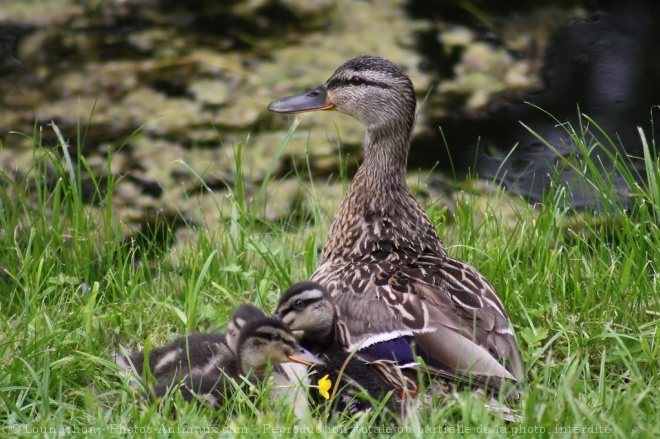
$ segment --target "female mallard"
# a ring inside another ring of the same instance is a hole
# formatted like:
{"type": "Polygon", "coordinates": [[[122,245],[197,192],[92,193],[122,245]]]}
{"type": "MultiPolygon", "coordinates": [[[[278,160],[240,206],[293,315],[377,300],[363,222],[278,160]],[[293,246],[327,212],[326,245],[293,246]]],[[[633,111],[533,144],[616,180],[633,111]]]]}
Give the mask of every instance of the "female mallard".
{"type": "MultiPolygon", "coordinates": [[[[226,335],[222,333],[194,334],[179,339],[167,346],[153,349],[147,360],[144,352],[116,358],[116,362],[129,371],[133,370],[144,379],[146,360],[156,383],[152,389],[153,397],[163,397],[174,383],[182,382],[179,390],[186,400],[191,401],[200,396],[212,406],[218,406],[234,387],[227,380],[240,384],[243,376],[252,382],[265,380],[269,363],[274,365],[275,396],[284,393],[284,387],[295,387],[304,377],[307,366],[323,363],[320,359],[303,349],[287,328],[280,321],[266,317],[263,311],[250,305],[241,305],[234,314],[228,326],[226,335]],[[282,366],[289,362],[304,364],[303,372],[282,366]]],[[[295,390],[289,395],[298,415],[304,414],[305,407],[298,408],[300,396],[295,390]]]]}
{"type": "Polygon", "coordinates": [[[394,381],[401,376],[399,367],[412,365],[417,355],[422,357],[431,371],[447,380],[468,382],[491,392],[517,397],[516,384],[525,379],[524,367],[507,313],[489,282],[471,265],[449,258],[431,222],[408,188],[405,179],[407,157],[415,116],[416,100],[411,80],[390,61],[374,56],[360,56],[341,65],[325,84],[305,94],[281,99],[270,104],[269,110],[283,114],[334,109],[352,116],[366,125],[364,159],[334,220],[312,280],[326,286],[339,311],[337,327],[342,344],[350,351],[358,350],[361,357],[377,364],[383,373],[394,381]]]}

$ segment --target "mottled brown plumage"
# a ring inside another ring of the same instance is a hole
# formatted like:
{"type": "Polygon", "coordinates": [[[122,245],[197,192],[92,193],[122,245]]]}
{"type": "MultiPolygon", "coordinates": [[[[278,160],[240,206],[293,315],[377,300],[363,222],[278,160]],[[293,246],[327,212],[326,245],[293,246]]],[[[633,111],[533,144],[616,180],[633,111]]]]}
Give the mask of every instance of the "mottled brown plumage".
{"type": "MultiPolygon", "coordinates": [[[[363,351],[369,347],[406,338],[435,373],[444,379],[467,382],[510,397],[518,396],[516,386],[525,378],[524,367],[507,313],[489,282],[472,265],[447,257],[444,247],[428,217],[409,190],[405,180],[407,156],[415,117],[416,99],[411,81],[400,69],[385,59],[372,56],[361,56],[343,63],[325,84],[304,95],[287,98],[271,103],[269,110],[284,113],[335,109],[358,119],[366,125],[364,159],[335,218],[312,280],[326,286],[339,311],[338,332],[345,349],[363,351]]],[[[383,368],[396,368],[396,362],[374,359],[383,368]]],[[[396,370],[391,370],[391,376],[397,376],[396,370]]]]}

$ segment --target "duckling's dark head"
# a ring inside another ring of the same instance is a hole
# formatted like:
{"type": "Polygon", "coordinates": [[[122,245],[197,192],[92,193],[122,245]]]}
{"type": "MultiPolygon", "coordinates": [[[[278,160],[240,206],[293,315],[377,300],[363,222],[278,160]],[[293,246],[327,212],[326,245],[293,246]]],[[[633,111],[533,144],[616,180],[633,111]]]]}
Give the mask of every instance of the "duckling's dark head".
{"type": "Polygon", "coordinates": [[[277,305],[274,317],[287,325],[291,330],[303,343],[310,342],[326,342],[331,337],[336,317],[336,309],[328,292],[323,286],[315,282],[305,281],[294,284],[284,292],[277,305]]]}
{"type": "Polygon", "coordinates": [[[235,354],[237,351],[238,340],[242,329],[248,322],[255,320],[262,319],[267,317],[263,310],[250,304],[242,304],[237,307],[227,325],[226,332],[226,336],[227,344],[235,354]]]}
{"type": "Polygon", "coordinates": [[[317,364],[323,364],[322,360],[300,347],[297,341],[286,326],[280,321],[270,318],[263,318],[249,321],[242,327],[238,341],[237,354],[239,366],[243,374],[247,375],[251,373],[260,379],[264,379],[269,362],[273,364],[288,362],[295,362],[308,365],[317,364]]]}
{"type": "Polygon", "coordinates": [[[403,123],[409,131],[413,128],[416,100],[412,83],[408,76],[398,67],[386,59],[374,56],[359,56],[348,61],[340,66],[324,85],[318,87],[305,94],[285,98],[272,102],[269,106],[270,111],[282,113],[296,113],[323,110],[336,110],[354,117],[362,122],[369,128],[403,123]]]}

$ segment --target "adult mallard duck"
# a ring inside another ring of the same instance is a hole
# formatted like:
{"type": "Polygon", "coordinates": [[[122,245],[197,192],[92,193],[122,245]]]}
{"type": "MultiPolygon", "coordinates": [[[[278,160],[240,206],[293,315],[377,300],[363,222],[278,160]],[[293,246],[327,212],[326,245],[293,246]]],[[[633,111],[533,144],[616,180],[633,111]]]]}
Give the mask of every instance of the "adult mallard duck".
{"type": "MultiPolygon", "coordinates": [[[[144,369],[147,363],[156,382],[152,387],[152,396],[159,398],[164,396],[173,385],[181,383],[179,390],[186,400],[191,401],[201,397],[212,406],[219,406],[227,395],[235,388],[228,380],[240,385],[244,378],[252,382],[262,381],[267,377],[269,364],[273,364],[275,396],[287,393],[284,388],[295,387],[304,379],[308,366],[324,363],[320,359],[302,348],[286,326],[279,321],[268,317],[260,309],[250,305],[241,305],[235,312],[228,326],[226,334],[222,333],[193,334],[179,339],[167,346],[151,350],[148,357],[142,352],[116,357],[115,361],[129,372],[134,372],[144,379],[146,374],[144,369]],[[290,361],[305,366],[300,370],[282,366],[290,361]]],[[[288,396],[298,415],[303,416],[306,409],[306,395],[303,400],[295,388],[288,396]]]]}
{"type": "Polygon", "coordinates": [[[320,258],[319,265],[311,279],[326,287],[338,309],[337,331],[344,347],[377,365],[383,374],[394,382],[401,376],[400,368],[412,365],[420,355],[434,374],[446,380],[468,382],[490,392],[511,397],[518,397],[517,385],[525,378],[524,367],[507,313],[490,283],[474,268],[467,263],[450,258],[429,219],[408,188],[405,179],[410,140],[415,118],[416,100],[412,83],[403,71],[386,59],[373,56],[359,56],[341,65],[325,84],[301,95],[284,98],[270,104],[269,110],[280,113],[296,113],[321,110],[336,110],[354,117],[366,125],[364,159],[334,220],[320,258]]]}

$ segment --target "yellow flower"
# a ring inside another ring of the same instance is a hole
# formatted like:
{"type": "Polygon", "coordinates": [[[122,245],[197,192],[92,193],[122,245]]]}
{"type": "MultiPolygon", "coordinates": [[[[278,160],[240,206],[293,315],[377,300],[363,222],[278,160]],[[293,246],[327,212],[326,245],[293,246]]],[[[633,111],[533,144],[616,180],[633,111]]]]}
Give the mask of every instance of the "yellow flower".
{"type": "Polygon", "coordinates": [[[330,397],[329,391],[332,386],[332,383],[330,379],[328,374],[325,375],[325,376],[321,378],[318,382],[318,388],[319,392],[325,399],[329,399],[330,397]]]}

